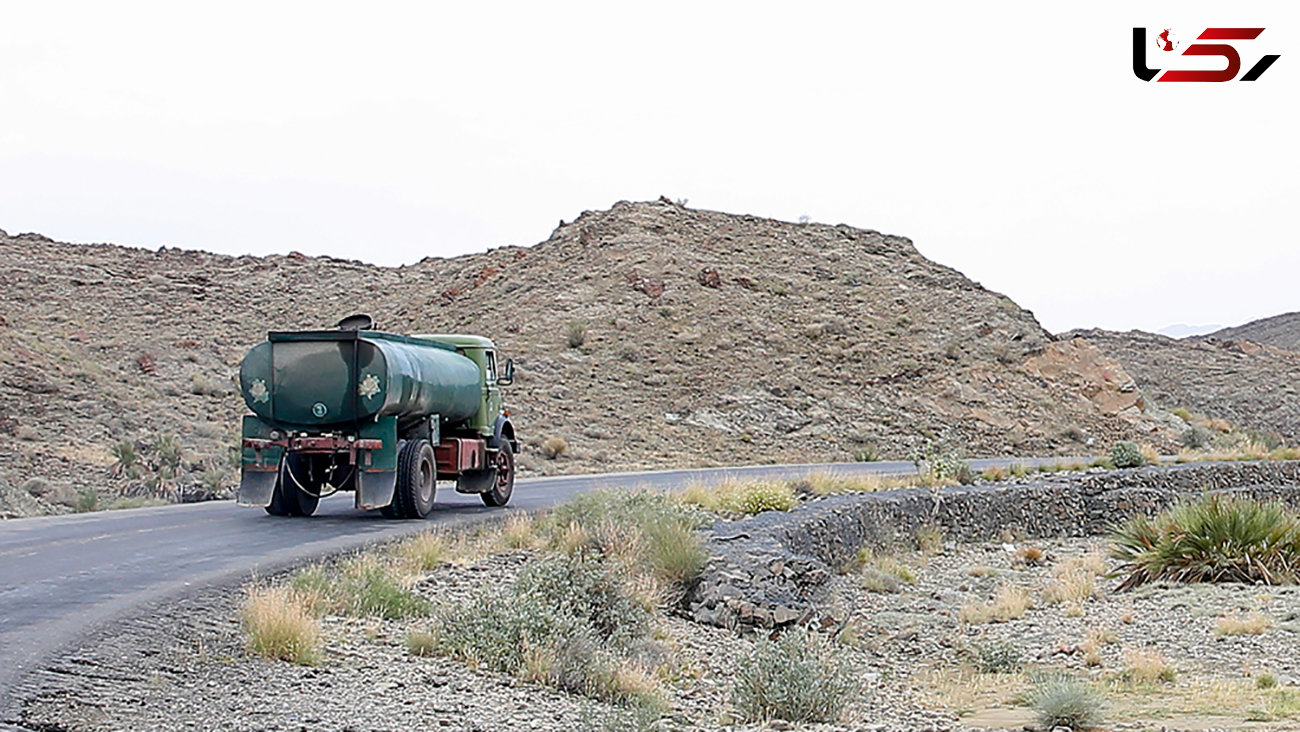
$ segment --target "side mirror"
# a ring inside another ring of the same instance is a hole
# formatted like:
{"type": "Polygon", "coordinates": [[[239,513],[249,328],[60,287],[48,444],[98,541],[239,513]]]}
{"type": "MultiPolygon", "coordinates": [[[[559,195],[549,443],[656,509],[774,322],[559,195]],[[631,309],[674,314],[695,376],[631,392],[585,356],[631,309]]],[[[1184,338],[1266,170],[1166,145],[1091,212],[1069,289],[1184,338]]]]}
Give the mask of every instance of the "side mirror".
{"type": "Polygon", "coordinates": [[[501,386],[507,386],[513,384],[514,374],[514,367],[512,359],[507,359],[504,369],[504,373],[497,378],[497,384],[501,386]]]}

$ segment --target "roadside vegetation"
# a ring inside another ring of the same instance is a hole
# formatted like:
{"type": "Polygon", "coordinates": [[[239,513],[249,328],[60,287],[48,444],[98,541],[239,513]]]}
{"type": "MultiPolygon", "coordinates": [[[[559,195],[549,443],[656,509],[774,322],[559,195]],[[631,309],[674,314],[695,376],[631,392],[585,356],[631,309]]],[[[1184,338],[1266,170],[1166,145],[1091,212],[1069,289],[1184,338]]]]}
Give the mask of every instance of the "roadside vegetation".
{"type": "Polygon", "coordinates": [[[444,655],[487,669],[605,701],[654,712],[662,707],[660,670],[668,653],[657,638],[664,613],[679,602],[705,563],[698,530],[710,520],[702,510],[647,492],[583,495],[541,517],[517,515],[493,527],[472,533],[428,532],[384,548],[297,571],[283,585],[251,587],[242,613],[250,653],[306,665],[320,664],[329,658],[321,621],[332,616],[403,622],[405,650],[414,656],[444,655]],[[510,586],[482,588],[473,597],[453,603],[428,599],[417,591],[421,578],[451,563],[474,563],[496,555],[522,551],[528,556],[510,586]]]}
{"type": "Polygon", "coordinates": [[[783,634],[775,641],[760,639],[749,656],[739,664],[732,693],[732,702],[742,720],[750,722],[764,722],[777,719],[793,722],[834,722],[839,720],[846,704],[862,686],[854,677],[854,669],[845,663],[827,639],[804,628],[797,628],[783,634]]]}
{"type": "Polygon", "coordinates": [[[1198,499],[1180,503],[1154,517],[1136,515],[1119,525],[1114,532],[1112,555],[1121,562],[1118,571],[1128,575],[1120,587],[1127,588],[1158,580],[1182,582],[1231,582],[1272,584],[1291,584],[1297,582],[1296,568],[1300,566],[1300,515],[1278,502],[1259,502],[1248,497],[1209,493],[1198,499]]]}
{"type": "MultiPolygon", "coordinates": [[[[800,501],[843,492],[954,484],[960,471],[936,456],[920,462],[916,476],[860,479],[818,472],[793,481],[727,481],[717,486],[693,485],[675,494],[604,492],[583,495],[543,515],[513,514],[504,521],[469,531],[433,531],[372,551],[297,571],[282,582],[250,587],[241,615],[249,653],[300,665],[330,665],[332,634],[365,631],[414,663],[429,657],[452,658],[476,669],[570,692],[622,715],[614,728],[646,729],[681,703],[675,689],[706,672],[683,656],[675,613],[706,565],[700,530],[714,522],[795,508],[800,501]],[[455,570],[476,572],[485,562],[508,567],[508,582],[480,584],[450,598],[424,588],[433,576],[455,570]]],[[[1088,730],[1107,718],[1132,719],[1163,701],[1182,709],[1199,709],[1194,692],[1222,698],[1230,692],[1200,677],[1188,678],[1166,652],[1117,631],[1143,621],[1114,611],[1123,590],[1155,582],[1237,582],[1257,586],[1296,581],[1292,569],[1300,564],[1300,518],[1280,505],[1212,494],[1117,526],[1107,545],[1062,555],[1051,541],[1026,542],[1009,532],[979,560],[941,570],[962,547],[946,540],[939,525],[918,528],[913,544],[863,550],[841,570],[858,598],[938,598],[958,589],[962,600],[943,613],[969,640],[946,663],[914,676],[924,696],[951,710],[1014,703],[1041,726],[1088,730]],[[1068,643],[1046,653],[999,629],[1049,620],[1075,628],[1068,643]],[[936,588],[934,576],[955,570],[959,579],[936,588]]],[[[828,633],[799,628],[736,643],[727,683],[718,689],[723,723],[839,722],[855,698],[871,698],[845,651],[910,636],[907,628],[865,638],[851,623],[828,633]]],[[[1231,687],[1233,712],[1268,720],[1300,718],[1300,695],[1263,670],[1231,687]]],[[[1281,617],[1260,604],[1244,604],[1204,615],[1198,631],[1228,643],[1242,643],[1275,631],[1281,617]]],[[[1028,475],[1032,470],[1015,465],[997,478],[1028,475]]]]}

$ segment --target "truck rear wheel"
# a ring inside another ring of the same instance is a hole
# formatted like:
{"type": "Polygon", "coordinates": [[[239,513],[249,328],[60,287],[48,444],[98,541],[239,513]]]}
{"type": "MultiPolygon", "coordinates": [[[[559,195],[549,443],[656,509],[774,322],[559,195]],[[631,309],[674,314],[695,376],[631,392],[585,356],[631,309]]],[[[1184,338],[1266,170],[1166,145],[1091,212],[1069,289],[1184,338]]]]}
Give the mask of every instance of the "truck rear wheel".
{"type": "Polygon", "coordinates": [[[433,508],[436,489],[436,464],[432,445],[426,439],[414,439],[406,442],[399,454],[395,490],[392,504],[383,511],[389,518],[426,518],[433,508]]]}
{"type": "Polygon", "coordinates": [[[312,516],[319,505],[319,493],[323,485],[323,478],[318,478],[319,466],[312,464],[313,456],[288,454],[282,459],[271,502],[265,509],[268,514],[279,516],[312,516]]]}
{"type": "Polygon", "coordinates": [[[503,439],[501,448],[496,452],[493,481],[493,485],[491,489],[481,494],[481,499],[486,505],[496,507],[503,506],[507,504],[512,494],[515,474],[513,451],[509,441],[503,439]]]}

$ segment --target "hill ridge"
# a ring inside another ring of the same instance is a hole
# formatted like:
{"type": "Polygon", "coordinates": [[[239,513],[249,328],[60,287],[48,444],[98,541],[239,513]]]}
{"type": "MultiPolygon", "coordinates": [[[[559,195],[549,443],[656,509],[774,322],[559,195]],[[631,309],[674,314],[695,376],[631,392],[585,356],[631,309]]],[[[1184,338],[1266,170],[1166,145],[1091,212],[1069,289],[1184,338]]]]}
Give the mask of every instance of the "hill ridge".
{"type": "Polygon", "coordinates": [[[843,225],[800,224],[693,209],[663,201],[616,203],[609,209],[584,212],[537,244],[388,267],[297,253],[235,256],[169,247],[151,250],[112,245],[79,245],[6,235],[0,239],[0,283],[7,322],[0,326],[0,345],[17,357],[0,368],[0,437],[14,449],[0,451],[0,480],[15,489],[33,475],[53,484],[56,498],[99,487],[109,495],[222,494],[238,477],[233,448],[243,404],[232,385],[239,359],[270,330],[326,327],[352,312],[370,312],[382,328],[398,332],[472,332],[490,335],[519,368],[508,398],[526,445],[519,464],[529,474],[777,462],[820,462],[874,454],[905,459],[916,450],[943,444],[981,455],[1084,453],[1124,437],[1170,446],[1170,424],[1120,364],[1086,339],[1056,339],[1011,299],[921,255],[909,239],[843,225]],[[156,444],[174,436],[183,448],[178,471],[162,467],[156,444]],[[132,478],[111,452],[124,439],[141,455],[132,478]],[[536,447],[548,437],[562,438],[569,448],[555,460],[546,459],[536,447]]]}

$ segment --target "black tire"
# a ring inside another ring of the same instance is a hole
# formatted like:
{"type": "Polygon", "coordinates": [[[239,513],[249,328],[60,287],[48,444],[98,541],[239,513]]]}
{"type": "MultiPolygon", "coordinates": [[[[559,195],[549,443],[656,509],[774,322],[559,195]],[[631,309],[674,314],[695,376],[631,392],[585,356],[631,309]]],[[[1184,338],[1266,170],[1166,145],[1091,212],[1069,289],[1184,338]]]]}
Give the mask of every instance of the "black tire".
{"type": "Polygon", "coordinates": [[[511,443],[503,438],[500,449],[496,453],[493,474],[493,485],[491,489],[480,494],[485,505],[495,507],[505,506],[512,496],[515,474],[514,458],[511,443]]]}
{"type": "Polygon", "coordinates": [[[436,492],[436,480],[437,470],[433,448],[429,441],[424,439],[408,440],[399,453],[395,490],[392,504],[384,509],[384,515],[391,518],[424,519],[432,511],[436,492]]]}
{"type": "Polygon", "coordinates": [[[312,516],[319,505],[319,495],[324,483],[323,468],[313,456],[289,454],[282,459],[271,502],[265,509],[267,513],[276,516],[312,516]]]}

